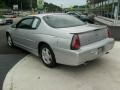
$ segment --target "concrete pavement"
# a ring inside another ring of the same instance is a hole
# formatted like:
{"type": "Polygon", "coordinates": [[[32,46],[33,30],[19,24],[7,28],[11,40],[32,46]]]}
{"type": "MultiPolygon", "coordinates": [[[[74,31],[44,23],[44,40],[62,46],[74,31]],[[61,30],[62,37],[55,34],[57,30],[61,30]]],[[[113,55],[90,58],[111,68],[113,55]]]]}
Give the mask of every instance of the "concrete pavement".
{"type": "Polygon", "coordinates": [[[108,54],[94,61],[90,62],[85,65],[81,65],[77,67],[72,67],[68,66],[60,65],[58,67],[51,69],[43,65],[39,58],[33,55],[29,55],[24,58],[13,67],[9,72],[6,77],[5,82],[4,80],[3,90],[120,90],[120,48],[120,42],[116,42],[115,45],[114,49],[108,54]]]}

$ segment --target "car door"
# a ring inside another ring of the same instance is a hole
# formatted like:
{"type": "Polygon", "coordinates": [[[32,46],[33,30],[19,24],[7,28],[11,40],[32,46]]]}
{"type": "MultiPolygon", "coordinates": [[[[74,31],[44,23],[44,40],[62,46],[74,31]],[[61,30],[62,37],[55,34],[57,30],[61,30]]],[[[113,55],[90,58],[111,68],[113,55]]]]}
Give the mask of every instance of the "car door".
{"type": "Polygon", "coordinates": [[[23,20],[17,25],[17,29],[15,31],[16,38],[16,42],[21,46],[29,51],[34,52],[35,52],[36,40],[35,32],[36,33],[37,33],[37,29],[40,24],[41,21],[40,18],[34,17],[30,17],[28,18],[27,18],[23,20]]]}
{"type": "Polygon", "coordinates": [[[28,49],[28,50],[32,52],[36,52],[36,48],[37,44],[36,45],[37,41],[36,43],[37,37],[36,35],[38,30],[37,28],[39,27],[41,21],[40,18],[34,17],[33,16],[33,20],[32,23],[30,27],[32,28],[30,29],[26,29],[23,31],[24,35],[24,39],[22,43],[23,43],[24,47],[28,49]]]}

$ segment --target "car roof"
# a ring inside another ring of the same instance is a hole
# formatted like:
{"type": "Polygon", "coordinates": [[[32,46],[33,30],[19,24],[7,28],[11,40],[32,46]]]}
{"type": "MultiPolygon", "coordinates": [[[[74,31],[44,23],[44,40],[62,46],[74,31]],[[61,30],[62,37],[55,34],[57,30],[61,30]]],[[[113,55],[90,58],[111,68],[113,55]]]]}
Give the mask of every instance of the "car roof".
{"type": "Polygon", "coordinates": [[[65,13],[45,13],[43,14],[30,15],[28,16],[35,16],[41,18],[45,16],[52,15],[69,15],[65,13]]]}

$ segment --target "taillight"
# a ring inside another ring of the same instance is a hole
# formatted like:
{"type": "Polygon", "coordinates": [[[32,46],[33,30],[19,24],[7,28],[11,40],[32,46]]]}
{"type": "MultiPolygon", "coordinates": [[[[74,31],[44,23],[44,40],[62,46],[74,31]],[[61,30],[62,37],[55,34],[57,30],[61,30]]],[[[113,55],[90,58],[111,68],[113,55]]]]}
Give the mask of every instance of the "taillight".
{"type": "Polygon", "coordinates": [[[111,31],[108,30],[108,37],[111,38],[112,38],[112,34],[111,31]]]}
{"type": "Polygon", "coordinates": [[[75,34],[73,37],[71,45],[71,49],[74,50],[78,50],[80,47],[80,40],[78,34],[75,34]]]}

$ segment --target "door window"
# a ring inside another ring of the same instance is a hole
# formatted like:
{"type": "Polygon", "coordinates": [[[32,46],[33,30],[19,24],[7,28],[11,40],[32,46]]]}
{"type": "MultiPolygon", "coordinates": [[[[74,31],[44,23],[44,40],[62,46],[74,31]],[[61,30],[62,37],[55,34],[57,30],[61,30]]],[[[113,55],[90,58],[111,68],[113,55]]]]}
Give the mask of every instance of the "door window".
{"type": "Polygon", "coordinates": [[[22,20],[17,26],[17,28],[26,29],[32,29],[32,26],[33,18],[29,18],[22,20]]]}

